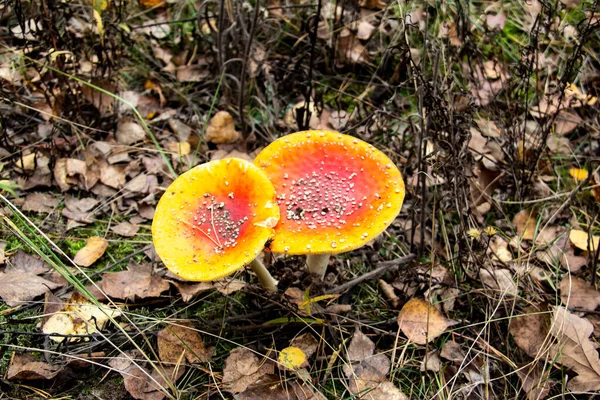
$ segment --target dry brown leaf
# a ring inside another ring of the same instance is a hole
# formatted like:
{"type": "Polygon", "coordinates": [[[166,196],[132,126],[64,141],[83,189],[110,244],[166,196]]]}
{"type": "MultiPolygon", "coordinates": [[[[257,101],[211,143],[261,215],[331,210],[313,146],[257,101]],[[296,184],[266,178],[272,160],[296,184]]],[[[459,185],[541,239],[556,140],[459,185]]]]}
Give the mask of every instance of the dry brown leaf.
{"type": "Polygon", "coordinates": [[[600,304],[600,292],[590,285],[583,279],[576,277],[570,277],[566,274],[560,282],[560,291],[561,301],[569,308],[579,308],[590,311],[594,311],[600,304]]]}
{"type": "Polygon", "coordinates": [[[48,193],[30,193],[25,197],[25,201],[22,207],[22,211],[31,211],[39,213],[51,213],[57,209],[58,205],[58,201],[52,194],[48,193]]]}
{"type": "Polygon", "coordinates": [[[235,348],[230,353],[225,362],[225,366],[223,370],[223,377],[222,382],[226,390],[235,394],[236,393],[244,392],[249,386],[257,382],[262,376],[274,373],[275,369],[272,363],[262,361],[252,350],[245,348],[235,348]]]}
{"type": "Polygon", "coordinates": [[[109,365],[120,373],[123,378],[125,388],[130,395],[139,400],[161,400],[165,398],[168,393],[166,388],[173,386],[177,381],[185,373],[185,367],[180,365],[176,366],[166,366],[158,363],[149,370],[143,364],[144,357],[138,351],[134,350],[126,353],[120,357],[114,358],[109,361],[109,365]]]}
{"type": "Polygon", "coordinates": [[[8,259],[8,263],[4,272],[11,272],[38,275],[51,271],[52,267],[42,259],[36,256],[30,255],[20,250],[8,259]]]}
{"type": "Polygon", "coordinates": [[[489,137],[502,137],[502,132],[495,123],[486,119],[480,118],[475,121],[477,125],[479,130],[484,136],[489,137]]]}
{"type": "Polygon", "coordinates": [[[124,221],[112,227],[111,228],[112,231],[121,236],[128,237],[134,237],[137,233],[139,230],[139,226],[135,224],[133,224],[129,222],[124,221]]]}
{"type": "Polygon", "coordinates": [[[513,221],[517,234],[522,240],[533,240],[535,235],[537,218],[537,214],[529,210],[521,210],[514,216],[513,221]]]}
{"type": "Polygon", "coordinates": [[[515,343],[531,357],[536,358],[547,336],[549,324],[549,319],[547,314],[540,313],[542,309],[535,306],[531,306],[524,309],[521,314],[511,319],[509,328],[509,332],[513,337],[515,343]]]}
{"type": "Polygon", "coordinates": [[[583,121],[583,119],[576,112],[567,110],[561,110],[557,116],[555,122],[554,128],[557,135],[566,135],[576,129],[583,121]]]}
{"type": "Polygon", "coordinates": [[[105,185],[116,189],[120,189],[124,185],[126,180],[125,169],[124,167],[105,164],[100,165],[100,181],[105,185]]]}
{"type": "Polygon", "coordinates": [[[219,111],[212,117],[206,130],[204,139],[206,142],[210,142],[218,144],[227,143],[234,143],[240,139],[240,133],[236,131],[233,118],[227,111],[219,111]]]}
{"type": "MultiPolygon", "coordinates": [[[[95,89],[87,85],[83,85],[81,90],[84,98],[95,107],[99,110],[102,115],[107,115],[112,113],[115,99],[111,96],[95,89]]],[[[116,86],[110,82],[105,80],[93,80],[91,84],[111,93],[116,93],[116,86]]]]}
{"type": "Polygon", "coordinates": [[[206,79],[210,75],[210,71],[203,65],[184,65],[176,67],[176,77],[179,82],[199,82],[206,79]]]}
{"type": "Polygon", "coordinates": [[[314,391],[314,384],[298,381],[282,381],[281,377],[277,375],[267,375],[260,378],[257,382],[235,397],[238,400],[325,400],[326,398],[319,393],[314,391]]]}
{"type": "Polygon", "coordinates": [[[102,281],[102,289],[110,297],[126,300],[134,301],[150,297],[158,297],[163,292],[169,289],[169,283],[153,273],[151,264],[140,264],[130,263],[127,271],[104,274],[102,281]]]}
{"type": "Polygon", "coordinates": [[[12,272],[0,272],[0,297],[4,300],[6,304],[12,307],[34,299],[34,298],[43,294],[50,290],[60,287],[60,285],[33,274],[29,274],[21,272],[14,271],[12,272]]]}
{"type": "Polygon", "coordinates": [[[246,282],[236,279],[229,278],[227,279],[220,280],[213,282],[187,283],[185,282],[171,281],[180,293],[184,302],[189,302],[198,295],[209,290],[216,290],[225,295],[228,295],[244,288],[247,284],[246,282]]]}
{"type": "Polygon", "coordinates": [[[493,290],[502,295],[514,296],[518,296],[518,287],[516,284],[511,271],[507,269],[502,269],[490,270],[483,268],[480,271],[480,278],[483,284],[488,288],[493,290]]]}
{"type": "Polygon", "coordinates": [[[574,392],[590,392],[600,390],[600,360],[597,349],[598,345],[589,339],[593,332],[593,325],[587,320],[571,313],[563,307],[554,307],[553,318],[553,323],[549,332],[559,341],[551,350],[551,356],[556,357],[557,362],[573,370],[579,375],[570,380],[567,387],[574,392]]]}
{"type": "Polygon", "coordinates": [[[144,140],[146,133],[143,127],[137,123],[125,118],[119,122],[115,135],[116,140],[120,143],[126,145],[131,145],[140,141],[144,140]]]}
{"type": "Polygon", "coordinates": [[[336,51],[337,53],[336,62],[342,65],[349,64],[359,64],[364,63],[368,60],[366,49],[365,47],[355,35],[347,28],[343,28],[341,32],[339,33],[336,45],[336,51]]]}
{"type": "Polygon", "coordinates": [[[181,157],[185,156],[191,153],[191,147],[190,143],[186,142],[170,142],[165,145],[165,146],[167,150],[181,157]]]}
{"type": "Polygon", "coordinates": [[[451,361],[460,363],[464,361],[466,357],[464,353],[461,349],[460,344],[453,341],[447,341],[443,346],[440,355],[441,357],[451,361]]]}
{"type": "Polygon", "coordinates": [[[360,399],[381,400],[388,400],[392,399],[403,400],[407,399],[403,393],[385,378],[390,371],[391,365],[389,358],[384,354],[380,353],[374,355],[375,345],[372,341],[357,328],[351,341],[348,347],[347,353],[350,364],[344,364],[343,369],[345,374],[349,379],[348,388],[353,395],[361,395],[360,399]]]}
{"type": "Polygon", "coordinates": [[[522,383],[522,389],[527,395],[528,400],[544,400],[548,395],[553,383],[549,376],[549,369],[545,369],[541,364],[537,363],[532,366],[520,368],[516,371],[522,383]]]}
{"type": "Polygon", "coordinates": [[[441,361],[439,352],[436,348],[426,354],[424,358],[421,363],[420,370],[421,372],[430,371],[438,372],[441,368],[441,361]]]}
{"type": "Polygon", "coordinates": [[[184,359],[191,363],[207,362],[210,359],[212,351],[205,347],[203,340],[198,331],[194,329],[191,323],[187,322],[177,322],[171,325],[158,332],[157,339],[159,356],[162,361],[168,363],[179,363],[184,359]]]}
{"type": "Polygon", "coordinates": [[[425,344],[433,340],[444,332],[448,327],[452,325],[452,321],[449,320],[439,311],[428,302],[417,298],[412,298],[403,307],[398,316],[398,323],[402,331],[407,337],[411,341],[418,344],[425,344]]]}
{"type": "Polygon", "coordinates": [[[108,242],[103,238],[94,236],[89,238],[88,239],[86,245],[77,252],[73,260],[76,264],[85,267],[89,267],[101,257],[105,252],[108,247],[108,242]]]}
{"type": "Polygon", "coordinates": [[[305,333],[298,336],[291,340],[290,346],[296,347],[302,350],[307,359],[311,357],[314,354],[318,347],[318,342],[312,334],[308,333],[305,333]]]}
{"type": "Polygon", "coordinates": [[[39,361],[33,354],[27,353],[23,354],[14,354],[9,365],[8,370],[5,377],[9,380],[27,380],[52,379],[60,372],[62,368],[58,366],[39,361]]]}

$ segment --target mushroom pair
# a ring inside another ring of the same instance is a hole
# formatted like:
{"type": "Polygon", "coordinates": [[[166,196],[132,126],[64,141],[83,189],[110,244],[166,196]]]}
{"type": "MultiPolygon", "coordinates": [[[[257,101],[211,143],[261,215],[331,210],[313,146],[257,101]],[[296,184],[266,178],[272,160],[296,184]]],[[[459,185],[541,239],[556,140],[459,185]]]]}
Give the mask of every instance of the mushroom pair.
{"type": "Polygon", "coordinates": [[[226,159],[198,166],[177,178],[164,194],[158,204],[152,230],[157,253],[170,270],[185,279],[203,281],[221,278],[249,263],[266,289],[275,290],[276,282],[256,258],[266,241],[272,237],[271,251],[295,255],[307,254],[307,267],[314,274],[322,278],[325,273],[330,255],[349,251],[360,247],[384,231],[395,218],[401,209],[405,191],[400,171],[385,154],[365,142],[350,136],[330,131],[306,131],[288,135],[273,142],[257,155],[254,165],[239,159],[226,159]]]}

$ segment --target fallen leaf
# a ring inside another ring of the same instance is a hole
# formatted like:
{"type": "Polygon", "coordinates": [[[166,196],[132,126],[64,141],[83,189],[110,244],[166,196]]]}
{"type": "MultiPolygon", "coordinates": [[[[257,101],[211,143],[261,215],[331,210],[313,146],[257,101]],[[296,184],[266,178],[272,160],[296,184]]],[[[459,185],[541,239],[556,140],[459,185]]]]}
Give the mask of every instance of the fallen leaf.
{"type": "Polygon", "coordinates": [[[480,118],[475,121],[479,130],[484,136],[489,137],[496,137],[494,138],[503,137],[502,132],[495,123],[486,119],[480,118]]]}
{"type": "Polygon", "coordinates": [[[62,368],[58,366],[39,361],[34,355],[29,353],[21,354],[17,354],[15,353],[10,362],[6,376],[7,380],[27,380],[52,379],[60,372],[62,368]]]}
{"type": "Polygon", "coordinates": [[[598,345],[593,342],[590,338],[593,332],[593,325],[587,320],[571,313],[563,307],[554,307],[553,316],[553,322],[550,329],[550,334],[554,336],[559,342],[551,348],[551,357],[555,357],[557,362],[573,370],[579,375],[569,381],[567,388],[574,392],[591,392],[600,390],[600,359],[597,349],[598,345]]]}
{"type": "Polygon", "coordinates": [[[555,120],[555,125],[554,130],[557,135],[566,135],[576,129],[583,121],[583,120],[575,111],[561,110],[557,116],[555,120]]]}
{"type": "MultiPolygon", "coordinates": [[[[91,334],[103,329],[106,324],[111,318],[115,318],[121,315],[121,311],[104,305],[97,305],[89,301],[79,293],[75,292],[67,302],[62,309],[50,316],[42,326],[42,332],[48,334],[73,335],[80,335],[91,334]]],[[[67,339],[63,336],[49,336],[50,339],[60,343],[67,339]]],[[[80,339],[75,337],[68,340],[70,341],[76,341],[80,339]]]]}
{"type": "Polygon", "coordinates": [[[480,278],[484,286],[497,292],[503,295],[514,296],[518,296],[518,287],[514,280],[512,272],[507,269],[502,269],[490,270],[483,268],[480,271],[480,278]]]}
{"type": "Polygon", "coordinates": [[[22,211],[31,211],[39,213],[51,213],[55,211],[58,207],[58,200],[52,194],[46,193],[30,193],[25,197],[25,201],[22,207],[22,211]]]}
{"type": "Polygon", "coordinates": [[[288,380],[282,381],[281,377],[277,375],[267,375],[260,378],[256,383],[249,387],[244,391],[234,397],[238,400],[324,400],[327,398],[315,391],[313,383],[308,382],[302,382],[298,380],[294,381],[288,380]]]}
{"type": "MultiPolygon", "coordinates": [[[[105,116],[113,113],[114,97],[96,89],[84,83],[81,90],[84,98],[100,111],[101,115],[105,116]]],[[[93,80],[90,84],[110,93],[116,93],[117,89],[114,84],[106,80],[93,80]]]]}
{"type": "Polygon", "coordinates": [[[396,387],[392,383],[388,381],[386,377],[392,367],[389,359],[384,353],[374,354],[375,344],[357,328],[349,345],[347,353],[350,364],[344,364],[343,369],[345,374],[349,379],[348,387],[350,392],[354,395],[360,395],[360,399],[381,400],[407,400],[408,398],[396,387]]]}
{"type": "Polygon", "coordinates": [[[112,227],[111,228],[112,231],[121,236],[128,237],[134,237],[137,233],[139,230],[139,226],[135,224],[132,224],[129,222],[124,221],[112,227]]]}
{"type": "Polygon", "coordinates": [[[76,264],[85,267],[89,267],[101,257],[105,252],[108,247],[108,242],[103,238],[95,236],[88,238],[86,245],[77,252],[73,260],[76,264]]]}
{"type": "Polygon", "coordinates": [[[375,348],[375,344],[363,333],[357,329],[354,334],[352,340],[349,345],[347,351],[348,360],[352,362],[357,361],[362,361],[373,355],[375,348]]]}
{"type": "Polygon", "coordinates": [[[50,271],[52,268],[46,261],[36,256],[28,254],[23,251],[19,250],[8,259],[8,263],[4,272],[10,272],[26,274],[40,275],[50,271]]]}
{"type": "Polygon", "coordinates": [[[186,142],[171,142],[166,144],[166,149],[171,152],[176,154],[180,157],[183,157],[191,153],[191,147],[190,143],[186,142]]]}
{"type": "Polygon", "coordinates": [[[544,400],[547,396],[554,383],[549,376],[549,368],[544,368],[541,364],[537,363],[532,366],[520,368],[517,370],[517,374],[522,383],[522,389],[527,395],[527,400],[544,400]]]}
{"type": "Polygon", "coordinates": [[[179,82],[199,82],[204,80],[210,75],[210,71],[203,65],[183,65],[177,67],[175,71],[176,77],[179,82]]]}
{"type": "Polygon", "coordinates": [[[277,359],[280,365],[285,369],[292,370],[296,370],[300,368],[304,368],[308,366],[307,358],[304,352],[300,348],[293,346],[288,347],[283,349],[279,354],[277,359]]]}
{"type": "Polygon", "coordinates": [[[117,142],[127,145],[131,145],[140,141],[144,140],[146,133],[143,127],[137,123],[130,120],[125,119],[120,122],[117,128],[115,135],[117,142]]]}
{"type": "Polygon", "coordinates": [[[149,8],[156,7],[165,3],[165,0],[140,0],[140,4],[145,7],[149,8]]]}
{"type": "Polygon", "coordinates": [[[185,366],[168,366],[157,363],[149,370],[144,366],[145,362],[139,361],[145,358],[137,350],[126,352],[120,357],[114,358],[109,361],[109,365],[116,370],[122,375],[125,388],[130,395],[139,400],[161,400],[168,396],[167,387],[172,387],[185,372],[185,366]]]}
{"type": "Polygon", "coordinates": [[[518,347],[522,349],[528,355],[533,358],[538,357],[543,344],[547,336],[548,330],[550,323],[549,317],[546,313],[542,313],[542,309],[535,306],[531,306],[524,309],[522,313],[513,317],[510,322],[509,331],[518,347]]]}
{"type": "Polygon", "coordinates": [[[110,297],[126,300],[134,301],[150,297],[158,297],[163,292],[169,289],[169,283],[153,273],[151,264],[138,264],[132,263],[128,265],[128,270],[114,273],[108,273],[103,275],[102,284],[103,291],[110,297]]]}
{"type": "Polygon", "coordinates": [[[533,240],[535,235],[536,229],[537,215],[533,212],[529,210],[521,210],[514,216],[513,221],[513,225],[515,226],[517,234],[522,240],[533,240]]]}
{"type": "Polygon", "coordinates": [[[245,282],[237,279],[227,278],[226,279],[210,282],[190,283],[174,281],[170,282],[175,286],[182,296],[182,300],[187,303],[201,293],[211,290],[216,290],[225,295],[228,295],[244,288],[248,284],[245,282]]]}
{"type": "Polygon", "coordinates": [[[100,181],[105,185],[116,189],[120,189],[124,185],[126,180],[125,169],[124,167],[105,164],[100,165],[100,181]]]}
{"type": "Polygon", "coordinates": [[[583,181],[588,178],[589,173],[586,169],[574,168],[570,168],[569,170],[569,174],[575,181],[579,182],[583,181]]]}
{"type": "Polygon", "coordinates": [[[295,347],[300,348],[305,355],[307,359],[311,357],[314,354],[318,347],[318,342],[315,338],[311,333],[305,333],[296,337],[290,342],[290,346],[294,346],[295,347]]]}
{"type": "Polygon", "coordinates": [[[447,341],[442,347],[440,355],[441,357],[454,362],[459,362],[459,363],[464,361],[466,356],[462,350],[460,344],[453,341],[447,341]]]}
{"type": "Polygon", "coordinates": [[[34,298],[43,294],[50,290],[60,287],[61,285],[55,283],[33,274],[28,274],[21,272],[0,272],[0,297],[4,300],[6,304],[12,307],[34,299],[34,298]]]}
{"type": "Polygon", "coordinates": [[[222,382],[226,390],[233,393],[238,393],[243,392],[251,385],[257,382],[263,375],[273,374],[275,370],[273,364],[269,362],[262,362],[254,352],[246,348],[234,348],[225,361],[225,366],[223,370],[223,377],[222,382]]]}
{"type": "Polygon", "coordinates": [[[591,251],[595,252],[597,250],[600,243],[600,236],[591,236],[586,232],[582,230],[575,229],[571,229],[569,234],[569,238],[572,244],[576,247],[582,250],[587,251],[591,251]]]}
{"type": "Polygon", "coordinates": [[[167,13],[161,13],[154,19],[149,19],[144,22],[140,30],[146,34],[153,37],[157,39],[163,39],[167,37],[171,32],[171,28],[169,23],[167,13]]]}
{"type": "Polygon", "coordinates": [[[442,313],[426,301],[415,298],[411,298],[402,308],[398,316],[398,323],[400,328],[410,341],[419,344],[425,344],[433,340],[444,332],[453,322],[444,317],[442,313]]]}
{"type": "Polygon", "coordinates": [[[561,300],[569,309],[578,308],[590,311],[594,311],[600,304],[600,292],[590,285],[583,279],[576,277],[570,277],[566,274],[560,282],[560,292],[561,300]]]}
{"type": "Polygon", "coordinates": [[[205,133],[204,139],[206,142],[210,142],[218,144],[227,143],[232,143],[237,141],[241,138],[240,133],[235,130],[235,124],[232,116],[227,111],[219,111],[210,120],[205,133]]]}
{"type": "Polygon", "coordinates": [[[159,331],[157,336],[158,350],[161,361],[168,363],[179,363],[184,359],[191,363],[207,362],[210,360],[212,351],[205,347],[203,340],[198,331],[194,329],[191,323],[187,322],[176,322],[159,331]]]}
{"type": "Polygon", "coordinates": [[[438,349],[436,349],[427,353],[421,363],[420,370],[421,372],[430,371],[438,372],[441,368],[441,361],[438,349]]]}

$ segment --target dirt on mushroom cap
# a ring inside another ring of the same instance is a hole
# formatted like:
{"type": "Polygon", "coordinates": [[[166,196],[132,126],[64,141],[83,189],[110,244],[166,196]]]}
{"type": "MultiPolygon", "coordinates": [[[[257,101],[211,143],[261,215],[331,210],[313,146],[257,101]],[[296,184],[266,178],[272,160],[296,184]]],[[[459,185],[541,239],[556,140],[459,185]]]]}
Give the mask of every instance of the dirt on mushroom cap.
{"type": "Polygon", "coordinates": [[[279,218],[279,210],[276,204],[274,188],[262,171],[249,162],[238,159],[222,159],[197,166],[178,177],[168,188],[159,201],[152,226],[153,240],[157,253],[169,270],[186,280],[201,281],[210,281],[229,275],[251,261],[259,254],[267,240],[272,237],[273,229],[279,218]]]}
{"type": "Polygon", "coordinates": [[[256,158],[254,163],[265,171],[275,188],[282,215],[271,247],[272,251],[293,254],[309,254],[340,253],[358,248],[384,231],[399,213],[405,194],[404,184],[400,171],[386,155],[371,145],[354,137],[336,132],[318,130],[294,133],[281,138],[266,147],[256,158]]]}

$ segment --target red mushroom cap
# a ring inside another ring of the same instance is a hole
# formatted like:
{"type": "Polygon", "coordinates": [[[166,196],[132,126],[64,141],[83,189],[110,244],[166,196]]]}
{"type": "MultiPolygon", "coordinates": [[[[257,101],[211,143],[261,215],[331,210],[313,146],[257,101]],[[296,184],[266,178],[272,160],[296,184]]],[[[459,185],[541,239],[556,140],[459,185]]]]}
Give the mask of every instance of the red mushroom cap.
{"type": "Polygon", "coordinates": [[[400,172],[390,159],[383,153],[364,141],[337,132],[316,130],[294,133],[276,140],[259,153],[254,162],[264,171],[274,185],[282,216],[277,226],[271,247],[272,251],[293,254],[315,254],[340,253],[358,248],[384,231],[395,218],[401,209],[405,193],[404,183],[400,172]]]}
{"type": "Polygon", "coordinates": [[[152,237],[157,253],[169,270],[186,280],[201,281],[209,281],[221,278],[234,272],[252,261],[261,252],[266,241],[273,236],[273,228],[279,218],[279,210],[276,204],[274,188],[264,173],[252,163],[239,159],[229,158],[202,164],[180,175],[167,189],[158,203],[152,226],[152,237]]]}

